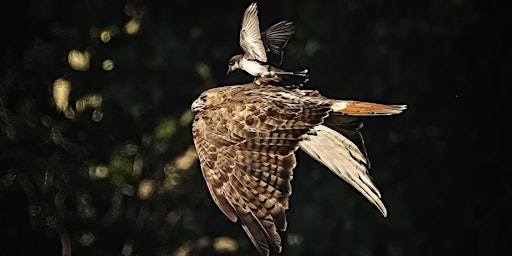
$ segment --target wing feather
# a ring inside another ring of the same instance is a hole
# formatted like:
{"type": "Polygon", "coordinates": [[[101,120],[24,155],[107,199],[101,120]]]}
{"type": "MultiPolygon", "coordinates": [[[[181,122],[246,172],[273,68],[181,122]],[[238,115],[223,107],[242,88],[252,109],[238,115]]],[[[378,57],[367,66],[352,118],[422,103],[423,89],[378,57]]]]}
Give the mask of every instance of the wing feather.
{"type": "Polygon", "coordinates": [[[290,38],[294,33],[295,26],[294,28],[293,22],[289,21],[282,21],[273,25],[266,30],[261,33],[261,39],[265,47],[266,52],[271,52],[277,56],[279,60],[275,64],[279,67],[282,63],[283,57],[283,53],[284,49],[288,42],[290,38]]]}
{"type": "Polygon", "coordinates": [[[368,174],[368,162],[365,154],[356,145],[341,134],[330,128],[323,125],[315,126],[315,132],[306,139],[300,143],[300,147],[307,153],[315,159],[330,169],[334,173],[354,187],[373,204],[380,210],[383,216],[387,216],[387,211],[383,203],[380,199],[381,195],[379,191],[368,174]]]}
{"type": "Polygon", "coordinates": [[[254,59],[263,62],[267,62],[267,58],[265,48],[263,42],[261,38],[258,15],[257,4],[253,2],[245,11],[242,20],[240,34],[239,43],[244,52],[244,57],[247,59],[254,59]]]}

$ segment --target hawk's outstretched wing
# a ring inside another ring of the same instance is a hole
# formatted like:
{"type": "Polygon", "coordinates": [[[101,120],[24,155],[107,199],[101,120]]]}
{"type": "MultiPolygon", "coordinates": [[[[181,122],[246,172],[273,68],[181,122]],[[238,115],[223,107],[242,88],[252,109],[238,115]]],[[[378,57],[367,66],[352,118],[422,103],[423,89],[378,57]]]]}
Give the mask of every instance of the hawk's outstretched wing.
{"type": "Polygon", "coordinates": [[[352,101],[331,100],[320,95],[317,91],[253,83],[249,84],[220,87],[204,91],[192,105],[192,110],[196,113],[193,123],[193,137],[200,161],[201,168],[212,198],[225,215],[232,221],[240,220],[243,228],[261,255],[269,255],[269,242],[277,251],[281,251],[281,239],[277,229],[286,230],[285,212],[288,208],[288,199],[291,192],[290,182],[296,162],[294,153],[300,146],[310,155],[353,186],[378,207],[385,217],[386,210],[380,198],[380,193],[368,174],[368,163],[365,152],[360,150],[358,146],[336,131],[322,125],[329,112],[334,111],[347,115],[365,116],[370,115],[387,115],[401,113],[406,107],[402,105],[389,105],[352,101]]]}
{"type": "Polygon", "coordinates": [[[267,255],[269,248],[267,238],[277,251],[281,251],[281,240],[276,228],[286,230],[285,210],[288,209],[288,198],[291,192],[290,182],[296,162],[294,153],[303,137],[315,126],[321,123],[330,110],[330,106],[316,91],[302,91],[302,95],[283,92],[282,87],[248,85],[212,89],[202,94],[205,107],[196,114],[193,125],[194,140],[199,157],[203,174],[211,194],[220,209],[233,221],[240,219],[242,226],[258,250],[263,255],[267,255]],[[216,106],[207,105],[216,102],[216,106]]]}
{"type": "Polygon", "coordinates": [[[246,10],[244,13],[241,25],[239,43],[244,52],[244,58],[249,59],[257,60],[263,62],[267,62],[266,51],[263,42],[261,38],[258,15],[257,4],[253,2],[246,10]]]}
{"type": "Polygon", "coordinates": [[[364,153],[351,141],[341,134],[330,128],[323,125],[319,125],[314,128],[314,132],[305,140],[301,142],[300,147],[307,153],[315,159],[330,169],[331,171],[354,187],[379,209],[384,216],[387,216],[387,211],[381,199],[381,195],[368,173],[369,162],[365,151],[364,153]]]}

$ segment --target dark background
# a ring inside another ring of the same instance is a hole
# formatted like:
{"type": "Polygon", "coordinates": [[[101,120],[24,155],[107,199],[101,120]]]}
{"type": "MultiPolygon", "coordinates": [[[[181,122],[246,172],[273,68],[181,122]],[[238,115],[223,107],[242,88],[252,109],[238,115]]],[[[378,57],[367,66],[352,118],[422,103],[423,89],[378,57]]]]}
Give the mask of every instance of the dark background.
{"type": "MultiPolygon", "coordinates": [[[[232,224],[213,203],[206,188],[192,146],[189,106],[201,91],[219,85],[251,81],[250,77],[240,71],[226,77],[227,62],[232,55],[239,53],[238,36],[241,18],[249,1],[48,1],[20,0],[1,7],[0,112],[0,255],[59,255],[70,252],[75,255],[257,255],[239,224],[232,224]],[[63,113],[57,111],[53,94],[53,83],[61,77],[71,84],[68,109],[63,113]],[[67,54],[74,49],[91,54],[89,68],[81,72],[71,67],[67,54]],[[77,104],[101,98],[101,102],[81,109],[77,104]],[[115,67],[108,72],[101,67],[104,60],[111,60],[115,67]],[[124,29],[127,23],[140,25],[135,34],[124,29]],[[102,41],[100,32],[109,32],[111,39],[102,41]]],[[[284,255],[509,255],[511,243],[512,195],[506,151],[509,131],[506,93],[512,84],[512,55],[510,2],[469,0],[389,1],[378,0],[294,1],[259,1],[260,26],[265,28],[280,20],[289,19],[295,22],[296,30],[286,49],[284,67],[290,70],[309,68],[311,77],[309,86],[332,98],[408,104],[408,110],[403,115],[366,119],[363,131],[372,164],[371,174],[382,193],[390,215],[385,218],[355,190],[301,152],[297,154],[299,164],[295,171],[288,215],[289,229],[283,233],[284,255]]]]}

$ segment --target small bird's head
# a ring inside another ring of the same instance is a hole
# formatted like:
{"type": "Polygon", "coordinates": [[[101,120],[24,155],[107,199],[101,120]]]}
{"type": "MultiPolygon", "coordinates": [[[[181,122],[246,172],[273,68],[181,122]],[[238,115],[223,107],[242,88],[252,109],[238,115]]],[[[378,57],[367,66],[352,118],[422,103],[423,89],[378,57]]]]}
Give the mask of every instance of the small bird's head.
{"type": "Polygon", "coordinates": [[[243,55],[239,54],[241,55],[236,55],[232,57],[229,61],[227,74],[228,74],[238,69],[240,69],[239,63],[240,61],[243,57],[243,55]]]}

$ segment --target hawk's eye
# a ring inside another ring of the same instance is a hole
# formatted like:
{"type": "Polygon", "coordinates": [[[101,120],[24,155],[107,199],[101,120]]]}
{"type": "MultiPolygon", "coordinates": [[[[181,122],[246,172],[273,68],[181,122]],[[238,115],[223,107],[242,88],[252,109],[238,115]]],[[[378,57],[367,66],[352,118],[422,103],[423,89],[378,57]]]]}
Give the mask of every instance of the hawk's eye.
{"type": "Polygon", "coordinates": [[[199,99],[204,102],[205,101],[206,101],[207,96],[205,95],[201,95],[199,99]]]}

